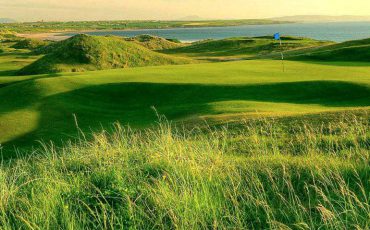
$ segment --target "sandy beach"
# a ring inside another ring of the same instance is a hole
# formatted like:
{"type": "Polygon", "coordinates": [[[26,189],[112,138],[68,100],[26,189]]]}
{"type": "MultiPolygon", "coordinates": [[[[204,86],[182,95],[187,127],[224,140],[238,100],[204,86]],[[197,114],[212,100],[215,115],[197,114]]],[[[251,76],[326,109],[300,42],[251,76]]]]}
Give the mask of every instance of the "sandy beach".
{"type": "Polygon", "coordinates": [[[70,36],[63,35],[63,33],[59,32],[56,32],[52,33],[29,33],[31,34],[23,33],[18,33],[17,36],[27,38],[39,39],[44,40],[59,41],[64,40],[70,37],[70,36]]]}

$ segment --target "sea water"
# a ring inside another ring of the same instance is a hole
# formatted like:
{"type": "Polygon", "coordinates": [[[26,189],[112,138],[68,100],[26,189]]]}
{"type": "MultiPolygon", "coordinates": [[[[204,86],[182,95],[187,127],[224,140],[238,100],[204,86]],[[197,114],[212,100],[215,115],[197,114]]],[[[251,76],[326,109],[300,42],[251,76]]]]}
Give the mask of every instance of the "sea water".
{"type": "MultiPolygon", "coordinates": [[[[190,28],[157,29],[126,30],[112,31],[100,31],[88,32],[85,34],[105,36],[106,35],[113,35],[126,37],[130,37],[138,35],[146,34],[158,36],[166,38],[175,38],[185,42],[190,42],[207,39],[220,39],[232,37],[238,37],[245,36],[250,37],[272,35],[275,33],[279,32],[283,35],[306,37],[321,40],[325,40],[339,42],[350,40],[354,40],[366,38],[370,38],[370,22],[331,22],[329,23],[296,23],[284,24],[262,25],[246,25],[240,26],[218,27],[190,28]]],[[[74,33],[70,33],[69,35],[74,35],[74,33]]]]}

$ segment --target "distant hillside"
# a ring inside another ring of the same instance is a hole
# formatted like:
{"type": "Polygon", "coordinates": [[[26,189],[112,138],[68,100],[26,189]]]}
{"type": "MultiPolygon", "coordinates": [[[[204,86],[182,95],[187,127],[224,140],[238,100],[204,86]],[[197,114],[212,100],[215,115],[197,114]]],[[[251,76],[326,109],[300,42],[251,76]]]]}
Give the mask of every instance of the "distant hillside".
{"type": "Polygon", "coordinates": [[[211,19],[206,19],[201,17],[197,15],[188,15],[190,16],[186,16],[181,18],[176,19],[179,21],[200,21],[209,20],[211,19]]]}
{"type": "Polygon", "coordinates": [[[225,20],[214,20],[200,21],[196,20],[186,21],[182,21],[178,20],[174,21],[145,20],[130,20],[108,21],[71,21],[67,22],[63,21],[57,22],[45,22],[41,21],[37,22],[20,23],[16,23],[8,25],[8,28],[13,31],[20,33],[39,32],[55,32],[75,31],[98,30],[112,30],[145,29],[158,29],[179,28],[210,27],[221,27],[245,25],[265,25],[286,23],[286,22],[263,19],[233,19],[229,20],[223,19],[225,20]]]}
{"type": "Polygon", "coordinates": [[[54,44],[53,47],[47,55],[28,66],[25,67],[19,71],[19,75],[39,74],[61,72],[78,72],[94,70],[145,66],[180,64],[195,62],[189,59],[174,57],[154,52],[140,45],[130,42],[125,41],[121,38],[111,36],[107,37],[103,37],[83,35],[77,35],[69,39],[54,44]]]}
{"type": "Polygon", "coordinates": [[[337,44],[325,46],[308,50],[304,50],[300,53],[287,53],[287,57],[290,59],[301,60],[329,61],[351,61],[366,62],[370,62],[370,38],[368,39],[358,40],[345,42],[337,44]]]}
{"type": "Polygon", "coordinates": [[[272,20],[283,21],[303,22],[344,22],[349,21],[347,22],[364,21],[370,21],[370,16],[353,16],[349,15],[337,16],[314,15],[297,15],[295,16],[289,16],[274,18],[272,18],[272,20]]]}
{"type": "Polygon", "coordinates": [[[13,23],[18,22],[16,20],[8,18],[0,18],[0,23],[13,23]]]}
{"type": "Polygon", "coordinates": [[[206,57],[210,58],[219,57],[251,57],[268,54],[276,52],[298,49],[309,47],[319,46],[328,44],[332,44],[331,42],[321,41],[306,38],[292,37],[282,37],[282,48],[280,45],[279,41],[275,41],[272,37],[264,36],[266,37],[256,37],[252,38],[248,37],[241,37],[218,40],[208,40],[196,42],[189,46],[173,49],[163,51],[164,53],[173,54],[204,58],[206,57]]]}
{"type": "Polygon", "coordinates": [[[141,35],[134,37],[124,39],[127,41],[132,41],[145,47],[152,50],[158,50],[171,49],[175,48],[182,47],[185,45],[180,42],[174,42],[172,39],[171,41],[167,39],[155,36],[149,35],[141,35]]]}

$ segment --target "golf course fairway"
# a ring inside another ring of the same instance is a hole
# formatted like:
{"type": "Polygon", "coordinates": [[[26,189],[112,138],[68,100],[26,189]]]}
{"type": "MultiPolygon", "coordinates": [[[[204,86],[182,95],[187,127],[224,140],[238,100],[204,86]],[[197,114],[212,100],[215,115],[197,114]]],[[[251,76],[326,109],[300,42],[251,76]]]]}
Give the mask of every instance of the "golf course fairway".
{"type": "Polygon", "coordinates": [[[99,130],[103,127],[107,128],[117,121],[124,125],[128,124],[133,127],[146,127],[156,122],[158,113],[173,121],[191,121],[203,119],[215,120],[220,119],[228,123],[228,117],[236,119],[253,116],[290,116],[348,110],[368,109],[370,105],[370,69],[366,63],[341,63],[285,62],[286,69],[284,73],[280,61],[272,60],[255,60],[221,63],[210,63],[175,66],[146,67],[140,68],[96,71],[92,72],[26,76],[2,76],[4,83],[0,90],[2,105],[0,109],[0,142],[5,146],[27,146],[34,145],[36,140],[55,141],[65,140],[77,135],[76,120],[79,128],[87,132],[99,130]]]}

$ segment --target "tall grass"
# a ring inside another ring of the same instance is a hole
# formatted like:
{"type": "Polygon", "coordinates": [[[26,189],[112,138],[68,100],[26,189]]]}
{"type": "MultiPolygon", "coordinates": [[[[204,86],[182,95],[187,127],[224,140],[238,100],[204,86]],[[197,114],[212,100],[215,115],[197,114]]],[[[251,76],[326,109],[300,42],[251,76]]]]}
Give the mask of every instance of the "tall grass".
{"type": "Polygon", "coordinates": [[[30,157],[2,163],[0,170],[0,225],[2,229],[199,229],[368,229],[370,224],[370,206],[369,155],[370,141],[368,120],[349,116],[336,123],[306,124],[285,126],[271,120],[248,121],[238,127],[198,128],[190,130],[175,126],[163,120],[154,128],[139,131],[117,125],[111,135],[104,131],[93,135],[93,140],[86,141],[82,132],[79,141],[67,143],[63,148],[57,148],[51,144],[45,144],[30,157]]]}

